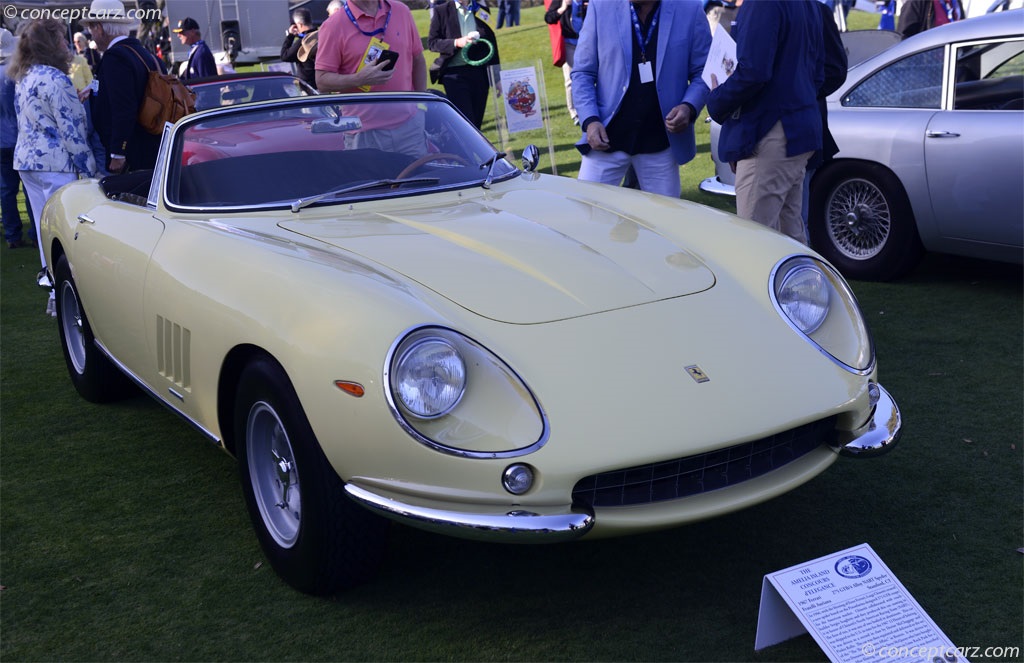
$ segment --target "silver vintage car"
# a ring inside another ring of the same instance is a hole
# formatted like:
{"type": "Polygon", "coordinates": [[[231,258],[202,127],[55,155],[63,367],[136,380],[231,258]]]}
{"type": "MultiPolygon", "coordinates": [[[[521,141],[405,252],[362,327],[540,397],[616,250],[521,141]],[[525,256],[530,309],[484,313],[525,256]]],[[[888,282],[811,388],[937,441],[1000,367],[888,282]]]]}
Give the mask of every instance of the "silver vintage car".
{"type": "Polygon", "coordinates": [[[850,69],[846,83],[828,99],[829,127],[840,149],[836,158],[817,171],[811,185],[809,226],[812,245],[850,278],[880,280],[896,278],[913,268],[924,250],[1011,262],[1021,262],[1024,236],[1024,10],[1013,10],[973,18],[917,34],[850,69]]]}
{"type": "MultiPolygon", "coordinates": [[[[914,267],[924,250],[1011,262],[1021,262],[1024,233],[1024,9],[985,15],[924,32],[894,44],[859,63],[851,44],[872,45],[863,41],[867,31],[842,34],[852,62],[846,83],[828,99],[829,127],[840,149],[835,159],[818,170],[811,183],[809,219],[810,243],[850,279],[885,280],[901,277],[914,267]]],[[[701,183],[702,191],[733,195],[734,174],[717,156],[718,124],[711,123],[711,150],[717,174],[701,183]]],[[[888,33],[879,30],[874,45],[885,46],[888,33]]]]}

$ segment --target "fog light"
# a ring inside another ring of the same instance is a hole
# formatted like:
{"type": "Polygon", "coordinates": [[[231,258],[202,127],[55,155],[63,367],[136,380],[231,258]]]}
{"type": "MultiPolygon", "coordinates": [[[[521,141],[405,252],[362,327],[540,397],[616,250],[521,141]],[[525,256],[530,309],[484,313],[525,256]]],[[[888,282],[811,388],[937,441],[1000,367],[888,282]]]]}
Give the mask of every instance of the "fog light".
{"type": "Polygon", "coordinates": [[[880,390],[877,384],[873,382],[868,383],[868,388],[869,406],[872,408],[876,406],[879,401],[880,397],[880,390]]]}
{"type": "Polygon", "coordinates": [[[515,495],[521,495],[529,491],[533,484],[534,480],[534,472],[532,468],[524,464],[513,464],[506,468],[502,476],[503,487],[509,492],[515,495]]]}

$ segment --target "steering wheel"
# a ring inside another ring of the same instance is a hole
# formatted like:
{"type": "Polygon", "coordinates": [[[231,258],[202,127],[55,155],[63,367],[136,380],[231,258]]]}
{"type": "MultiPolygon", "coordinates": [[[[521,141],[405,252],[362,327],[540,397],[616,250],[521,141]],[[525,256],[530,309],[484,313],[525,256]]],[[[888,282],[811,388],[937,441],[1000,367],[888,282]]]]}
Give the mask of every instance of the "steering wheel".
{"type": "Polygon", "coordinates": [[[434,161],[449,160],[454,161],[464,166],[472,165],[464,158],[458,155],[450,153],[431,153],[418,158],[403,169],[396,177],[396,179],[401,179],[410,175],[423,166],[434,161]]]}

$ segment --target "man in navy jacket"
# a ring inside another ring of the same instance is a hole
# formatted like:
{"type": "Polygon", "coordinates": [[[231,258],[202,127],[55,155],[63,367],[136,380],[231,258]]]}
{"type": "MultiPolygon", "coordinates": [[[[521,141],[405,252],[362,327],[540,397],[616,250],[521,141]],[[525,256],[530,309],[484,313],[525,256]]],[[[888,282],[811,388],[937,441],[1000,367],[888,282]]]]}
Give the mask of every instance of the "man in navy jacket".
{"type": "Polygon", "coordinates": [[[822,121],[817,98],[824,81],[824,48],[822,20],[815,0],[746,0],[740,8],[732,34],[737,44],[737,67],[731,76],[712,90],[707,99],[708,114],[722,125],[718,147],[720,159],[735,164],[736,180],[737,214],[780,231],[802,242],[807,243],[801,212],[803,178],[810,155],[822,147],[822,121]]]}
{"type": "Polygon", "coordinates": [[[190,47],[186,63],[180,75],[181,80],[185,80],[218,75],[216,64],[211,50],[201,38],[201,32],[197,21],[189,16],[180,21],[173,32],[178,34],[182,44],[190,47]]]}
{"type": "Polygon", "coordinates": [[[140,41],[129,34],[137,26],[138,20],[127,16],[122,3],[96,0],[85,21],[100,50],[104,51],[95,81],[98,87],[91,98],[93,122],[108,156],[107,170],[112,173],[151,168],[155,165],[161,136],[149,134],[137,122],[138,113],[144,96],[150,70],[164,71],[162,62],[144,48],[140,41]]]}

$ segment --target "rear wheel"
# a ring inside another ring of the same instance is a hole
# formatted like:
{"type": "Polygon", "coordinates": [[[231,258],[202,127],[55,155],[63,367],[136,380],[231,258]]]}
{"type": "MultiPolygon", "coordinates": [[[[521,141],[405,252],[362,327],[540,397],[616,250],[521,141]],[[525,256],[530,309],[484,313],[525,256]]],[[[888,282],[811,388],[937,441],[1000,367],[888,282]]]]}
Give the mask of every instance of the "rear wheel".
{"type": "Polygon", "coordinates": [[[66,255],[61,255],[57,260],[54,271],[57,320],[63,352],[71,381],[80,395],[90,402],[107,402],[123,398],[131,392],[131,383],[97,347],[89,322],[82,307],[76,285],[66,255]]]}
{"type": "Polygon", "coordinates": [[[235,405],[236,450],[245,500],[261,546],[275,571],[288,583],[300,591],[318,595],[332,594],[361,583],[374,575],[382,558],[387,538],[388,522],[353,502],[344,492],[344,484],[323,453],[286,374],[276,362],[266,357],[253,361],[240,376],[235,405]]]}
{"type": "Polygon", "coordinates": [[[810,224],[811,244],[849,278],[863,280],[888,280],[904,275],[916,265],[923,252],[910,205],[902,186],[894,176],[883,168],[869,164],[844,163],[833,166],[815,176],[810,199],[810,224]]]}

